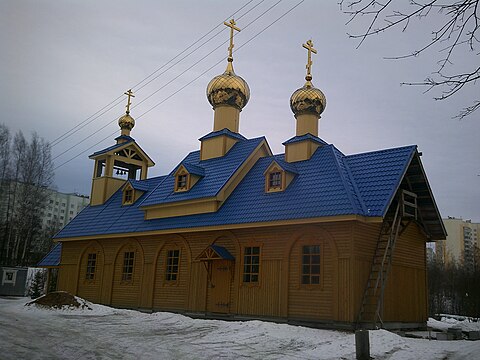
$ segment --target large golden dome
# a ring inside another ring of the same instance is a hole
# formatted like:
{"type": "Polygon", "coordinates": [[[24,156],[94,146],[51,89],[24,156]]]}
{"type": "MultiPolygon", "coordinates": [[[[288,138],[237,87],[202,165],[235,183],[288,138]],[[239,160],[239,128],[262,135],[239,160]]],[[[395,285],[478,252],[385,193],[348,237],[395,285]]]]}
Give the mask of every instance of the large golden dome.
{"type": "Polygon", "coordinates": [[[215,77],[208,84],[206,93],[208,100],[214,109],[219,106],[223,105],[232,106],[240,110],[248,103],[250,95],[250,90],[246,81],[235,73],[233,69],[232,62],[229,60],[226,71],[222,74],[215,77]]]}
{"type": "Polygon", "coordinates": [[[130,130],[135,126],[135,120],[128,114],[130,113],[126,113],[126,114],[120,117],[118,121],[118,123],[121,129],[125,129],[130,130]]]}
{"type": "Polygon", "coordinates": [[[322,91],[314,87],[310,80],[308,80],[303,87],[296,90],[292,95],[290,99],[290,105],[291,109],[296,117],[303,114],[312,114],[320,117],[320,115],[324,110],[326,106],[326,98],[322,91]]]}

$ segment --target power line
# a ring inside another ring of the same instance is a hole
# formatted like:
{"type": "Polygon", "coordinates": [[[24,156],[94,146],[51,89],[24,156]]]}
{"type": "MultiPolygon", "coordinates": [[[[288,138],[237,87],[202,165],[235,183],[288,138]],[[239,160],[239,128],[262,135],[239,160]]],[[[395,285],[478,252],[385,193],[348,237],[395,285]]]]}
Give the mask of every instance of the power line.
{"type": "MultiPolygon", "coordinates": [[[[118,102],[118,100],[123,99],[123,94],[122,94],[93,114],[85,119],[63,134],[56,138],[51,142],[51,146],[53,147],[71,136],[110,110],[114,107],[119,105],[122,101],[118,102]],[[115,104],[103,112],[102,111],[108,107],[113,104],[115,104]]],[[[201,37],[188,46],[182,51],[163,65],[154,71],[146,77],[130,88],[135,88],[153,76],[159,71],[180,56],[185,52],[191,47],[203,39],[211,33],[220,26],[223,25],[223,21],[209,31],[201,37]]],[[[246,7],[255,0],[250,0],[225,19],[225,21],[229,19],[246,7]]],[[[152,81],[162,74],[160,74],[152,80],[140,88],[140,89],[147,85],[152,81]]],[[[265,0],[261,0],[260,3],[255,6],[247,12],[247,13],[263,2],[265,0]]],[[[205,42],[202,46],[207,43],[205,42]]],[[[241,15],[244,16],[245,14],[241,15]]]]}
{"type": "MultiPolygon", "coordinates": [[[[141,87],[137,91],[150,83],[183,60],[218,35],[223,29],[211,37],[205,42],[193,50],[184,57],[179,60],[173,64],[168,68],[156,76],[141,87]]],[[[52,159],[54,160],[68,152],[87,140],[89,137],[97,132],[102,130],[112,123],[116,121],[116,119],[113,119],[100,128],[95,131],[94,133],[87,136],[59,154],[52,159]]],[[[140,105],[177,79],[184,74],[181,73],[152,93],[146,97],[141,101],[132,107],[132,109],[140,105]]],[[[68,135],[63,140],[71,136],[96,119],[110,110],[114,107],[121,103],[122,101],[119,102],[94,118],[68,135]]],[[[227,40],[220,45],[189,67],[184,72],[189,70],[195,66],[206,58],[219,48],[229,41],[227,40]]],[[[258,4],[255,5],[239,17],[239,19],[241,18],[250,12],[263,2],[265,0],[261,0],[258,4]]],[[[264,12],[261,16],[270,10],[280,2],[283,0],[279,0],[276,4],[272,6],[264,12]]],[[[260,17],[258,17],[247,26],[255,21],[260,17]]],[[[182,53],[186,51],[185,49],[182,53]]]]}
{"type": "MultiPolygon", "coordinates": [[[[194,82],[204,75],[212,69],[219,64],[224,61],[225,58],[223,58],[203,72],[198,76],[159,102],[143,113],[138,116],[137,115],[137,119],[142,117],[160,105],[194,82]]],[[[296,8],[306,0],[301,0],[295,5],[280,16],[249,39],[242,45],[237,48],[235,52],[239,50],[252,41],[265,31],[287,15],[296,8]]],[[[66,164],[87,152],[91,149],[99,144],[115,135],[118,132],[116,131],[101,140],[58,166],[53,169],[55,170],[66,164]]],[[[282,1],[283,0],[279,0],[275,5],[282,1]]],[[[253,21],[264,15],[262,14],[253,21]]]]}
{"type": "MultiPolygon", "coordinates": [[[[185,74],[185,72],[191,69],[197,65],[221,47],[226,44],[229,40],[227,39],[207,54],[186,69],[181,73],[166,83],[132,107],[133,109],[140,105],[170,84],[180,77],[185,74]]],[[[87,140],[93,134],[104,129],[109,125],[118,119],[113,119],[97,130],[93,133],[85,137],[72,146],[62,152],[53,158],[54,160],[68,152],[87,140]]],[[[249,23],[244,26],[244,30],[252,24],[284,0],[278,0],[277,2],[268,8],[262,13],[249,23]]],[[[147,83],[149,83],[155,79],[159,76],[164,73],[187,57],[197,49],[191,52],[147,83]]],[[[264,1],[263,0],[251,8],[243,14],[237,19],[239,19],[243,17],[249,13],[264,1]]],[[[202,46],[209,41],[218,35],[223,29],[219,32],[202,44],[202,46]]],[[[86,124],[69,135],[70,136],[88,124],[86,124]]],[[[176,92],[167,98],[168,99],[178,92],[176,92]]],[[[98,116],[90,121],[88,122],[90,123],[98,117],[98,116]]],[[[215,67],[218,63],[214,65],[215,67]]]]}

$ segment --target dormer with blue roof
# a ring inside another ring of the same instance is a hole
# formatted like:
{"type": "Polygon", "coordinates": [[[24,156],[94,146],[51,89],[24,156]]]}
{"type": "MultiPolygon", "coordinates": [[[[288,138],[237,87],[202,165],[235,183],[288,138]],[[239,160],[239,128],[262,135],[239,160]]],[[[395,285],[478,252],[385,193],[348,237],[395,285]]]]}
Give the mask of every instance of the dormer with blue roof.
{"type": "Polygon", "coordinates": [[[289,102],[297,123],[295,135],[285,142],[285,153],[273,155],[265,137],[246,138],[239,133],[240,113],[250,97],[249,85],[233,71],[233,32],[239,30],[232,19],[226,23],[231,33],[227,68],[222,75],[214,77],[207,87],[207,98],[214,110],[213,131],[200,138],[200,148],[189,153],[166,175],[147,179],[146,170],[154,164],[129,135],[135,121],[127,114],[119,121],[122,132],[116,145],[93,154],[96,171],[92,187],[92,203],[54,237],[63,246],[54,253],[60,265],[59,288],[96,302],[121,307],[181,312],[203,317],[266,318],[345,328],[366,327],[411,327],[424,326],[428,317],[425,242],[445,239],[446,234],[416,146],[407,146],[351,155],[346,155],[318,135],[318,123],[326,105],[325,94],[312,85],[311,54],[316,52],[311,41],[303,45],[308,51],[306,84],[293,93],[289,102]],[[125,179],[112,177],[114,170],[128,174],[125,179]]]}

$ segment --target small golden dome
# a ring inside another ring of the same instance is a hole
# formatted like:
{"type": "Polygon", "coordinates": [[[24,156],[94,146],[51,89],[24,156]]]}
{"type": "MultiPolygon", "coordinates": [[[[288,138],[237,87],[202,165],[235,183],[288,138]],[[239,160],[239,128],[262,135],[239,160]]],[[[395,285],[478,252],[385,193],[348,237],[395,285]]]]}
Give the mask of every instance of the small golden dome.
{"type": "Polygon", "coordinates": [[[326,106],[326,98],[322,91],[314,87],[310,80],[308,80],[303,87],[296,90],[292,95],[290,99],[290,105],[291,109],[296,117],[303,114],[313,114],[319,117],[324,110],[326,106]]]}
{"type": "Polygon", "coordinates": [[[130,113],[126,113],[126,114],[119,118],[118,123],[121,129],[125,129],[130,130],[135,126],[135,120],[128,114],[130,113]]]}
{"type": "Polygon", "coordinates": [[[242,78],[234,73],[232,62],[229,60],[226,71],[224,73],[213,78],[209,83],[206,91],[208,100],[214,109],[218,106],[225,105],[232,106],[240,110],[248,103],[250,95],[250,90],[246,81],[242,78]]]}

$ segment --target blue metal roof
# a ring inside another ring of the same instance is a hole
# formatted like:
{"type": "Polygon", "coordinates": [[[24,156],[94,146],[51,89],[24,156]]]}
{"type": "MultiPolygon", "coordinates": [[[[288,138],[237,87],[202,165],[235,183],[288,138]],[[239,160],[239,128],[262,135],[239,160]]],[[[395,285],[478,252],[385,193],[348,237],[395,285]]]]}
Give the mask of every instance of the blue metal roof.
{"type": "Polygon", "coordinates": [[[307,140],[311,140],[322,145],[329,145],[325,141],[309,133],[299,136],[295,136],[282,143],[284,145],[288,144],[302,141],[307,140]]]}
{"type": "Polygon", "coordinates": [[[204,176],[187,192],[174,192],[174,177],[170,176],[176,171],[172,171],[166,179],[142,201],[141,206],[147,206],[186,200],[190,200],[215,196],[223,187],[254,150],[266,138],[262,137],[253,139],[239,141],[231,148],[227,154],[222,157],[214,158],[200,161],[200,151],[191,152],[180,164],[187,164],[196,165],[204,169],[204,176]]]}
{"type": "Polygon", "coordinates": [[[135,190],[145,191],[143,192],[145,192],[149,190],[149,187],[147,182],[139,180],[131,179],[128,180],[128,181],[135,190]]]}
{"type": "Polygon", "coordinates": [[[175,170],[174,169],[174,173],[177,171],[180,166],[184,166],[187,171],[191,174],[194,174],[200,176],[204,176],[205,174],[205,170],[203,167],[192,164],[186,162],[182,162],[184,163],[179,164],[175,170]]]}
{"type": "Polygon", "coordinates": [[[98,155],[114,150],[123,146],[129,143],[134,142],[134,139],[130,137],[129,137],[130,139],[125,142],[118,144],[113,145],[106,148],[93,153],[89,157],[97,156],[98,155]]]}
{"type": "Polygon", "coordinates": [[[59,266],[60,264],[61,257],[62,245],[61,243],[57,243],[50,251],[37,265],[37,267],[44,267],[59,266]]]}
{"type": "Polygon", "coordinates": [[[157,219],[145,220],[144,213],[140,206],[152,205],[182,200],[213,196],[220,190],[236,170],[264,139],[259,138],[237,142],[224,157],[200,161],[198,151],[190,153],[181,163],[197,164],[205,169],[205,177],[199,180],[189,193],[174,194],[174,178],[170,175],[141,181],[149,190],[132,206],[122,206],[122,190],[117,191],[105,204],[86,208],[56,235],[58,239],[71,237],[148,231],[261,222],[311,218],[342,215],[384,216],[391,201],[416,150],[416,145],[348,156],[343,154],[332,145],[326,145],[318,148],[311,159],[287,165],[294,166],[297,175],[284,192],[266,193],[264,187],[265,182],[264,173],[273,160],[284,163],[284,155],[267,156],[258,160],[217,212],[157,219]]]}
{"type": "Polygon", "coordinates": [[[225,248],[221,246],[213,244],[209,246],[223,259],[228,260],[235,260],[234,256],[225,248]]]}
{"type": "Polygon", "coordinates": [[[289,163],[284,160],[284,154],[279,155],[281,156],[275,156],[275,160],[284,170],[289,172],[293,174],[297,174],[297,170],[295,165],[293,164],[295,163],[289,163]]]}
{"type": "Polygon", "coordinates": [[[226,128],[224,128],[224,129],[216,131],[214,131],[198,139],[200,141],[216,137],[221,135],[225,135],[235,139],[242,140],[246,140],[246,138],[242,135],[238,133],[235,133],[226,128]]]}
{"type": "Polygon", "coordinates": [[[385,213],[407,169],[407,167],[415,153],[417,147],[412,145],[404,147],[377,151],[349,156],[345,157],[345,163],[350,171],[359,194],[365,205],[366,209],[366,214],[372,216],[378,216],[385,213]]]}

